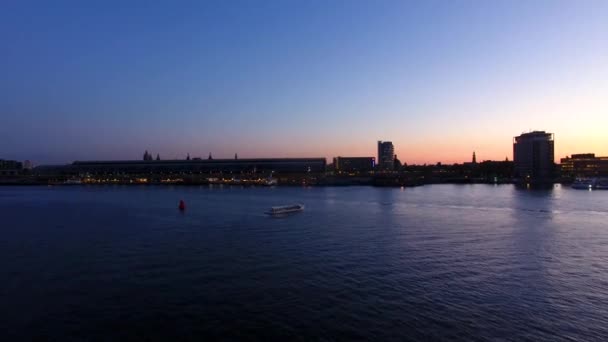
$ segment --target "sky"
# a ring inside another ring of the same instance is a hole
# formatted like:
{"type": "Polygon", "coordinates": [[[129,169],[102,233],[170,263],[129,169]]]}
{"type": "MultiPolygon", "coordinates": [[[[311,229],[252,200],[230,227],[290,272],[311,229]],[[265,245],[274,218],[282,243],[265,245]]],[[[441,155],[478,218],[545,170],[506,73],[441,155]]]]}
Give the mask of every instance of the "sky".
{"type": "Polygon", "coordinates": [[[544,130],[555,134],[555,160],[570,154],[589,152],[608,156],[608,1],[542,1],[538,0],[448,1],[329,0],[291,1],[45,1],[5,0],[0,5],[0,159],[30,160],[38,164],[97,159],[140,159],[145,149],[166,159],[213,155],[217,157],[302,157],[375,156],[377,140],[393,141],[398,159],[409,164],[469,162],[474,150],[478,161],[512,159],[512,137],[531,130],[544,130]]]}

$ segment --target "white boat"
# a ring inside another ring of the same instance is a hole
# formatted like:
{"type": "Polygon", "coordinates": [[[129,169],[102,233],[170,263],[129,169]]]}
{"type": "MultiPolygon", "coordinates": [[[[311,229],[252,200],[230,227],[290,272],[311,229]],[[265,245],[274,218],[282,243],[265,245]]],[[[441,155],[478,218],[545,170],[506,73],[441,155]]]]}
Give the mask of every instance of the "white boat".
{"type": "Polygon", "coordinates": [[[302,204],[292,204],[294,205],[277,206],[271,207],[269,211],[266,212],[266,214],[273,215],[278,215],[292,213],[302,211],[304,210],[304,205],[302,204]]]}
{"type": "Polygon", "coordinates": [[[269,186],[277,185],[277,180],[272,178],[269,178],[265,180],[264,181],[262,184],[269,186]]]}
{"type": "Polygon", "coordinates": [[[576,179],[574,183],[570,186],[574,189],[581,189],[585,190],[594,189],[596,185],[596,183],[595,179],[576,179]]]}

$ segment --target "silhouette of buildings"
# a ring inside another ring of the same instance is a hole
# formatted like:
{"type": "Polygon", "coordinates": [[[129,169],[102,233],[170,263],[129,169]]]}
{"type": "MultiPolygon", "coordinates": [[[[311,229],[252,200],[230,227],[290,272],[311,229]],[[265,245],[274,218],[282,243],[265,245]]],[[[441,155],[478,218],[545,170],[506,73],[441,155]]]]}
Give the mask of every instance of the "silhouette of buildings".
{"type": "Polygon", "coordinates": [[[394,147],[391,141],[378,141],[377,150],[378,150],[377,169],[379,170],[386,171],[390,171],[394,170],[394,147]]]}
{"type": "Polygon", "coordinates": [[[548,181],[552,179],[554,175],[554,134],[543,131],[528,132],[513,138],[513,155],[515,166],[515,177],[523,181],[548,181]]]}
{"type": "Polygon", "coordinates": [[[608,176],[608,157],[596,157],[594,153],[587,153],[585,154],[573,154],[571,157],[561,158],[560,163],[562,177],[571,179],[578,178],[603,177],[608,176]]]}
{"type": "Polygon", "coordinates": [[[375,157],[334,157],[333,160],[334,168],[336,172],[340,173],[344,172],[349,173],[366,172],[370,172],[374,170],[375,164],[375,157]]]}
{"type": "Polygon", "coordinates": [[[393,167],[395,171],[400,171],[402,167],[403,166],[401,162],[398,158],[396,154],[395,153],[393,163],[393,167]]]}

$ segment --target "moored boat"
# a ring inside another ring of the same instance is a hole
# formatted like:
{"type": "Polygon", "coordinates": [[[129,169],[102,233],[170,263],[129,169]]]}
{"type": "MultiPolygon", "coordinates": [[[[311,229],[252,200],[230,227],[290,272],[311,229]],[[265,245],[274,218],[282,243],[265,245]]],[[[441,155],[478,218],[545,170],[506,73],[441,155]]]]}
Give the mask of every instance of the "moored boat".
{"type": "Polygon", "coordinates": [[[278,215],[291,213],[303,211],[304,209],[304,205],[302,204],[292,204],[294,205],[277,206],[271,207],[269,211],[266,212],[266,214],[273,215],[278,215]]]}
{"type": "Polygon", "coordinates": [[[595,189],[600,190],[608,190],[608,179],[604,178],[600,178],[602,179],[598,179],[595,184],[595,189]]]}
{"type": "Polygon", "coordinates": [[[576,179],[572,185],[570,186],[574,189],[582,189],[584,190],[595,189],[596,185],[596,183],[595,179],[576,179]]]}

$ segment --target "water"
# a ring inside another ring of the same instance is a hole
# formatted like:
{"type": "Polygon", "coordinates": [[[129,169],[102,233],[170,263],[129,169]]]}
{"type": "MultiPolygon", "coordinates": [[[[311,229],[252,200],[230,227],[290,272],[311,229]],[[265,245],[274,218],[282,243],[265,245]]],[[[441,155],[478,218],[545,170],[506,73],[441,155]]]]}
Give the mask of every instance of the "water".
{"type": "Polygon", "coordinates": [[[0,187],[0,322],[5,340],[109,341],[126,340],[192,340],[213,339],[236,340],[506,340],[606,340],[608,336],[608,191],[578,191],[560,187],[541,191],[520,190],[510,185],[435,185],[402,189],[365,187],[319,188],[161,187],[0,187]],[[282,218],[272,218],[262,214],[269,206],[304,202],[306,211],[282,218]],[[184,199],[188,207],[183,215],[177,209],[178,199],[184,199]]]}

